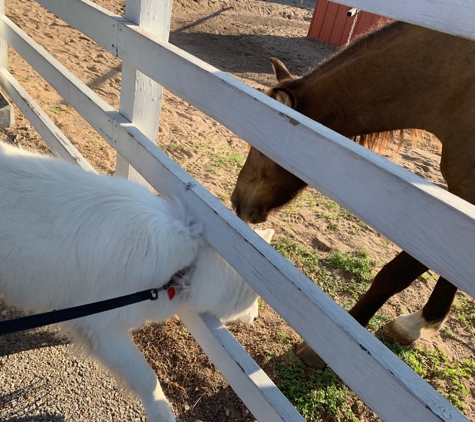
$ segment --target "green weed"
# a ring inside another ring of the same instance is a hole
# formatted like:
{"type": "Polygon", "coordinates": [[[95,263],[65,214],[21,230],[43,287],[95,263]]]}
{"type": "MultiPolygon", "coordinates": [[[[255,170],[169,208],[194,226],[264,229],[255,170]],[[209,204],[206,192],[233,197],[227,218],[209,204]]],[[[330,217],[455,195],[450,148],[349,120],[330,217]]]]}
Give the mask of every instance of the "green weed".
{"type": "Polygon", "coordinates": [[[209,152],[207,157],[210,159],[210,163],[216,167],[222,167],[226,168],[233,167],[241,167],[244,163],[245,159],[241,154],[234,152],[231,153],[223,151],[219,153],[209,152]]]}
{"type": "Polygon", "coordinates": [[[326,293],[332,297],[342,292],[349,291],[348,282],[330,271],[324,265],[320,265],[317,251],[312,248],[309,248],[287,237],[280,236],[272,244],[276,250],[280,252],[285,257],[291,260],[297,268],[301,271],[312,281],[316,284],[326,293]]]}
{"type": "Polygon", "coordinates": [[[344,253],[339,251],[328,256],[326,262],[332,267],[339,270],[353,278],[357,282],[369,283],[373,279],[375,267],[379,262],[371,259],[369,252],[364,248],[360,248],[360,249],[349,254],[344,253]]]}
{"type": "Polygon", "coordinates": [[[368,328],[374,332],[378,330],[378,329],[386,324],[392,320],[392,318],[390,315],[380,312],[378,312],[371,318],[368,324],[368,328]]]}
{"type": "Polygon", "coordinates": [[[284,210],[283,214],[288,215],[297,215],[298,213],[298,206],[293,202],[291,202],[284,210]]]}
{"type": "Polygon", "coordinates": [[[440,333],[450,338],[455,338],[455,335],[449,327],[445,326],[440,329],[440,333]]]}
{"type": "Polygon", "coordinates": [[[458,321],[459,321],[466,327],[472,329],[475,327],[475,299],[469,298],[461,294],[454,302],[453,307],[454,313],[458,321]]]}
{"type": "Polygon", "coordinates": [[[288,335],[284,332],[279,332],[276,337],[277,341],[282,342],[280,343],[288,344],[290,343],[290,339],[288,335]]]}
{"type": "Polygon", "coordinates": [[[333,371],[329,369],[322,370],[306,368],[290,349],[288,354],[283,362],[278,362],[275,372],[279,378],[277,385],[284,395],[288,398],[307,421],[313,422],[331,419],[338,421],[357,421],[356,415],[354,414],[350,405],[351,401],[358,400],[355,396],[333,371]]]}
{"type": "Polygon", "coordinates": [[[68,110],[67,106],[63,104],[61,104],[57,107],[55,107],[49,108],[49,111],[53,114],[60,114],[60,112],[63,112],[68,110]]]}
{"type": "Polygon", "coordinates": [[[445,352],[440,349],[432,350],[398,345],[395,341],[386,345],[417,373],[429,382],[456,407],[462,410],[465,406],[463,399],[469,396],[469,392],[462,382],[463,379],[471,379],[475,374],[475,361],[467,359],[461,362],[450,362],[445,352]]]}
{"type": "Polygon", "coordinates": [[[285,257],[290,259],[299,269],[304,270],[305,274],[310,278],[318,274],[320,270],[318,263],[318,255],[316,251],[305,246],[287,237],[279,236],[272,244],[276,250],[280,252],[285,257]]]}
{"type": "Polygon", "coordinates": [[[427,273],[425,273],[421,275],[420,278],[425,281],[432,280],[436,280],[438,276],[435,274],[427,273]]]}

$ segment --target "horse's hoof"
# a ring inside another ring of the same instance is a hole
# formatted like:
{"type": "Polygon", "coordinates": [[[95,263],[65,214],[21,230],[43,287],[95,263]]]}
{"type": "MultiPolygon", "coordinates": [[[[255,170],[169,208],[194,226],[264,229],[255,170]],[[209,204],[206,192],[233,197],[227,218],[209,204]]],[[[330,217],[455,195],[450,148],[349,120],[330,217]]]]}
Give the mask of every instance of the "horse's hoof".
{"type": "Polygon", "coordinates": [[[390,322],[381,328],[378,332],[378,334],[382,335],[386,340],[390,341],[394,341],[401,345],[408,345],[412,343],[421,337],[421,332],[420,328],[407,324],[407,317],[410,315],[404,315],[390,322]]]}
{"type": "Polygon", "coordinates": [[[297,346],[295,350],[295,353],[306,366],[308,367],[320,369],[324,369],[327,365],[313,350],[306,342],[303,342],[297,346]]]}

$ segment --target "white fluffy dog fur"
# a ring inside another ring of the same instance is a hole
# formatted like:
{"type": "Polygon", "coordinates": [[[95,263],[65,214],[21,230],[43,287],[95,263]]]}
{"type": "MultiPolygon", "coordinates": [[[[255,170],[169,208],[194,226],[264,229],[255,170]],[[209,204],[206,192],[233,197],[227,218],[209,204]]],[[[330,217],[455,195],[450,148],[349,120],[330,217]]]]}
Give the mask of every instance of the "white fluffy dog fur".
{"type": "MultiPolygon", "coordinates": [[[[257,316],[257,294],[201,237],[201,227],[177,201],[165,201],[138,184],[122,179],[93,174],[60,160],[27,151],[0,142],[0,292],[7,302],[29,312],[45,312],[117,297],[166,284],[176,272],[191,265],[192,269],[176,288],[177,295],[170,301],[166,292],[160,292],[157,301],[147,301],[110,311],[62,323],[77,345],[98,360],[121,380],[140,398],[151,421],[168,422],[176,420],[155,374],[131,339],[129,331],[141,326],[147,321],[163,322],[183,308],[211,314],[225,321],[236,319],[251,323],[257,316]]],[[[259,234],[269,242],[274,231],[269,230],[259,234]]]]}

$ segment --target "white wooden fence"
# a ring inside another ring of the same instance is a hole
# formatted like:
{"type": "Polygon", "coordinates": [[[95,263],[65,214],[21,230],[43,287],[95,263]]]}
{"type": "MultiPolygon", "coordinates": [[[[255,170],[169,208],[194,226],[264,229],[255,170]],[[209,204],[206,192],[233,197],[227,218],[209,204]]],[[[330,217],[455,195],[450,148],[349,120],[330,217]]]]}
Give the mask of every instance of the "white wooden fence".
{"type": "MultiPolygon", "coordinates": [[[[91,167],[34,102],[7,70],[6,41],[120,154],[118,169],[121,174],[134,176],[128,162],[158,191],[177,195],[192,208],[204,223],[206,239],[249,283],[318,353],[331,367],[384,421],[461,421],[467,419],[284,258],[262,240],[219,201],[153,144],[158,131],[161,85],[204,112],[283,166],[345,207],[412,255],[474,297],[475,260],[470,255],[475,249],[475,207],[271,99],[167,42],[172,0],[127,0],[126,17],[117,16],[87,0],[37,0],[40,4],[124,61],[120,111],[113,109],[3,15],[3,5],[0,1],[0,61],[0,84],[56,154],[91,171],[91,167]]],[[[181,314],[180,318],[259,421],[303,421],[301,417],[219,321],[191,314],[181,314]]],[[[388,0],[348,0],[351,5],[365,10],[475,39],[475,6],[464,0],[415,0],[399,2],[388,0]]]]}

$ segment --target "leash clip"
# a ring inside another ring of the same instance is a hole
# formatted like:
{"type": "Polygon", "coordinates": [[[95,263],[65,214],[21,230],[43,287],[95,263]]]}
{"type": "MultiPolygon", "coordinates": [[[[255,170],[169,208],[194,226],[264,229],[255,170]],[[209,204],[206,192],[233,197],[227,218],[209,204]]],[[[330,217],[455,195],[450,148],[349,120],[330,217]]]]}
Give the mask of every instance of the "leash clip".
{"type": "Polygon", "coordinates": [[[158,295],[159,289],[155,288],[154,289],[150,289],[150,291],[149,291],[151,296],[150,299],[152,301],[154,301],[158,299],[158,295]]]}

